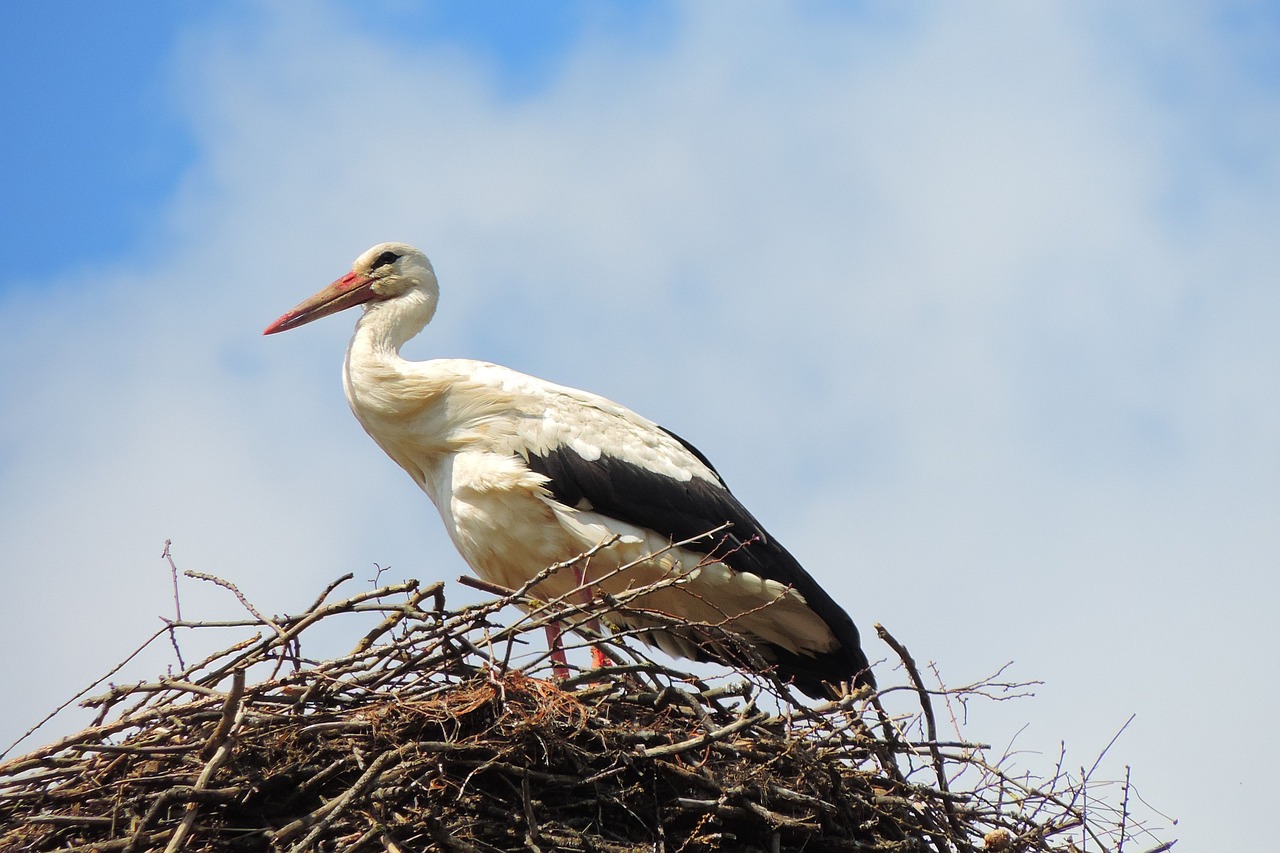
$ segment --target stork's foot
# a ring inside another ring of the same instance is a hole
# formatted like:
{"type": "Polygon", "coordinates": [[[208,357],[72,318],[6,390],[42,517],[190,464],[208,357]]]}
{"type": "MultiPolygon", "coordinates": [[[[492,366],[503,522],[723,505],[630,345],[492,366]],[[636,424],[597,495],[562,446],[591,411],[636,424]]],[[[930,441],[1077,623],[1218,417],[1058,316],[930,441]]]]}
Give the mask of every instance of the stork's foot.
{"type": "Polygon", "coordinates": [[[615,661],[598,646],[591,646],[591,652],[592,664],[594,668],[602,668],[614,665],[615,661]]]}

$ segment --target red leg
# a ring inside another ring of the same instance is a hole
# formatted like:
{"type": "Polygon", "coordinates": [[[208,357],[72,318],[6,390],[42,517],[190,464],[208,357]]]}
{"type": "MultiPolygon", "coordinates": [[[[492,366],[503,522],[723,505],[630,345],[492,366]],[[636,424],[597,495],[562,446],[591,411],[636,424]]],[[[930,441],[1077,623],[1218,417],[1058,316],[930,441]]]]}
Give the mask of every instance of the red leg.
{"type": "MultiPolygon", "coordinates": [[[[593,599],[593,595],[589,585],[587,585],[583,569],[575,565],[574,570],[575,576],[578,582],[580,602],[584,605],[590,605],[593,599]]],[[[600,668],[612,665],[613,661],[597,646],[592,645],[591,649],[592,667],[600,668]]],[[[603,636],[602,626],[598,618],[591,618],[585,623],[596,635],[603,636]]]]}
{"type": "Polygon", "coordinates": [[[553,663],[553,671],[555,676],[560,679],[569,678],[569,673],[566,656],[561,639],[562,630],[558,623],[553,623],[545,626],[545,630],[551,659],[553,663]]]}

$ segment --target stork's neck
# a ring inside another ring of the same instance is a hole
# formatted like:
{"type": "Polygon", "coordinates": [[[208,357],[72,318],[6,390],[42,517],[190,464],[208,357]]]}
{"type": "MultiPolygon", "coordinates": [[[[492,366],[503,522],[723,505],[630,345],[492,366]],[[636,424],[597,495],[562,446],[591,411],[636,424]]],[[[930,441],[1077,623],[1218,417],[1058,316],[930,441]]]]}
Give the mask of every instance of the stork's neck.
{"type": "Polygon", "coordinates": [[[404,411],[437,396],[442,388],[426,387],[412,379],[414,365],[401,357],[399,351],[402,345],[421,331],[435,312],[436,294],[415,288],[400,296],[383,302],[371,303],[359,320],[347,353],[344,375],[345,390],[353,411],[371,435],[378,439],[380,430],[378,424],[388,418],[393,420],[403,416],[404,411]]]}
{"type": "Polygon", "coordinates": [[[395,298],[386,301],[370,303],[358,321],[352,344],[353,352],[357,347],[371,355],[379,355],[398,358],[400,348],[423,329],[432,318],[436,310],[437,298],[436,293],[414,288],[395,298]]]}

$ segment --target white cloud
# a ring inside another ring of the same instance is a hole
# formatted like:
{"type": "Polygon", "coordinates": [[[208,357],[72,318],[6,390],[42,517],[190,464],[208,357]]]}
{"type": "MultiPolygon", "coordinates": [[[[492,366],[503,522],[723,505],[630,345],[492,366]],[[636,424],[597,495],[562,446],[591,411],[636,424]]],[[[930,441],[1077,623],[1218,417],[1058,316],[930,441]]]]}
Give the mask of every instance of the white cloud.
{"type": "Polygon", "coordinates": [[[172,537],[180,564],[233,578],[268,611],[299,606],[332,576],[390,562],[395,574],[450,578],[462,569],[428,503],[360,431],[343,406],[337,372],[350,317],[263,341],[257,332],[378,239],[410,239],[433,255],[445,291],[440,315],[412,353],[479,356],[604,393],[666,423],[704,448],[741,495],[869,629],[877,620],[960,681],[1017,658],[1019,674],[1049,681],[1036,704],[990,710],[997,741],[1031,718],[1030,746],[1099,749],[1132,710],[1140,717],[1116,748],[1153,802],[1187,818],[1183,838],[1240,833],[1220,816],[1261,809],[1262,773],[1215,742],[1225,703],[1241,736],[1275,749],[1262,713],[1277,704],[1275,627],[1280,346],[1277,342],[1276,147],[1277,91],[1233,71],[1231,34],[1197,18],[1118,18],[1109,5],[951,8],[927,16],[826,13],[807,19],[782,6],[745,16],[715,4],[689,4],[665,49],[628,51],[601,34],[588,38],[545,91],[508,103],[487,88],[484,69],[464,54],[383,45],[310,7],[265,7],[256,27],[190,35],[186,48],[188,107],[205,155],[171,212],[172,243],[131,268],[79,278],[5,310],[25,317],[0,346],[11,370],[2,417],[6,615],[4,682],[17,689],[3,731],[15,732],[128,650],[170,608],[160,545],[172,537]],[[1241,784],[1203,792],[1190,769],[1210,765],[1241,784]]]}

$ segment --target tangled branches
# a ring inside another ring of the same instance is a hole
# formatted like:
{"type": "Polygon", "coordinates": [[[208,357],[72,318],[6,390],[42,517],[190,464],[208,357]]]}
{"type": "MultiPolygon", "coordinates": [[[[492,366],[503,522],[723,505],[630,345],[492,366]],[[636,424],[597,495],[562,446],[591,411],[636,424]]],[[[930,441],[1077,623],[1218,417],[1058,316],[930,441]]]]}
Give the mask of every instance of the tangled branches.
{"type": "MultiPolygon", "coordinates": [[[[1044,779],[1015,774],[985,745],[940,736],[932,703],[1015,695],[1027,686],[990,680],[960,688],[927,687],[908,651],[881,628],[881,635],[901,659],[908,683],[813,706],[767,673],[705,678],[671,668],[615,636],[580,640],[605,650],[618,665],[554,679],[538,629],[557,622],[577,626],[633,606],[645,591],[583,604],[583,596],[543,603],[516,589],[479,605],[448,609],[442,585],[394,584],[329,601],[346,577],[332,584],[300,614],[269,619],[246,605],[246,639],[160,680],[114,688],[83,703],[99,710],[94,725],[0,766],[0,847],[6,850],[163,851],[263,850],[629,851],[1028,851],[1086,849],[1123,853],[1144,838],[1151,852],[1167,849],[1133,819],[1126,779],[1120,804],[1100,802],[1087,783],[1058,769],[1044,779]],[[316,662],[301,655],[302,637],[316,625],[363,613],[380,619],[344,656],[316,662]],[[915,713],[892,714],[881,700],[913,696],[915,713]],[[513,603],[522,610],[504,624],[498,617],[513,603]]],[[[707,625],[709,641],[732,645],[736,639],[707,625]]],[[[167,631],[203,629],[200,623],[174,622],[167,631]]]]}

